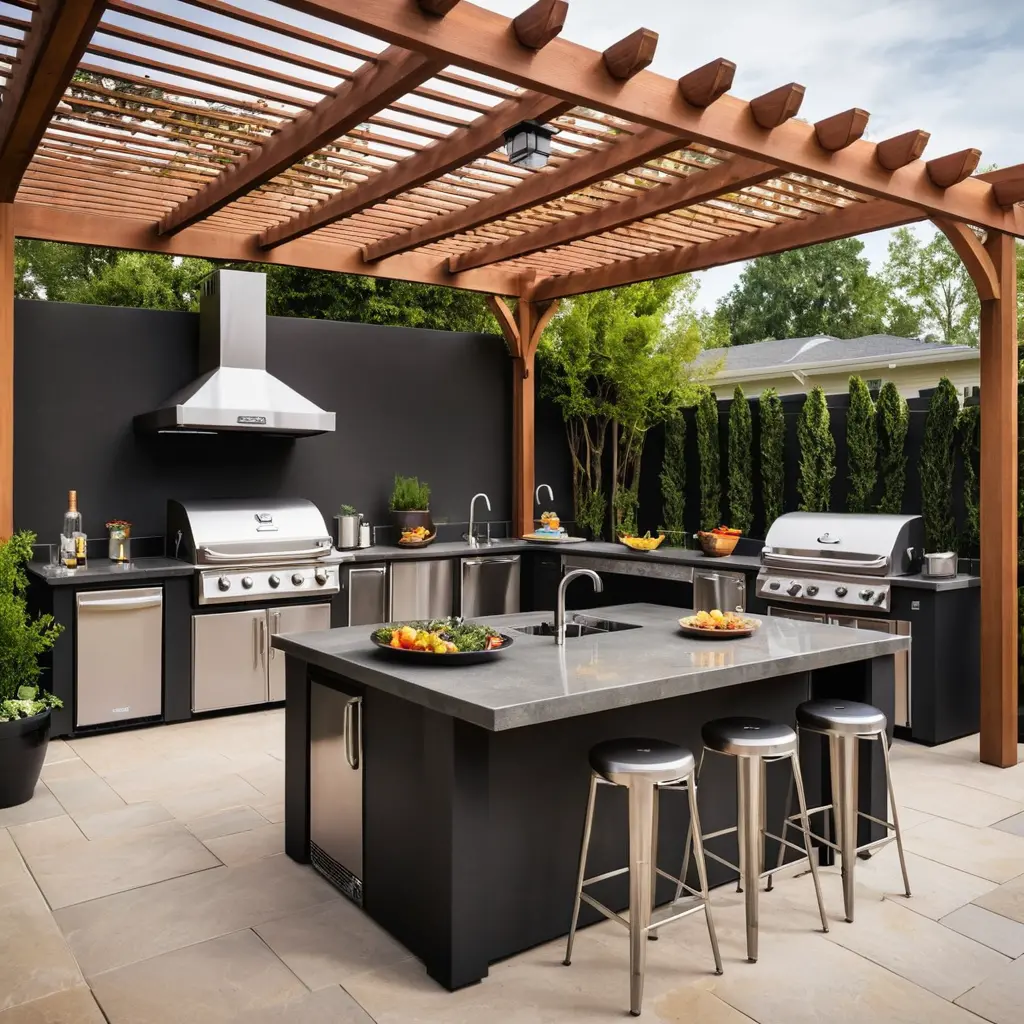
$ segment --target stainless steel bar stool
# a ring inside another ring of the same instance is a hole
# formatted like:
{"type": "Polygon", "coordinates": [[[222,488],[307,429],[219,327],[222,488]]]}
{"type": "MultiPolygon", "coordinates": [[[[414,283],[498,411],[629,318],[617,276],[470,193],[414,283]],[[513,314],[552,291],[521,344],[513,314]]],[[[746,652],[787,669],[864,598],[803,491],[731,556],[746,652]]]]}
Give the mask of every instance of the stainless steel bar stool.
{"type": "MultiPolygon", "coordinates": [[[[739,866],[707,849],[705,855],[739,872],[738,890],[745,893],[747,961],[756,962],[758,958],[758,890],[760,878],[772,875],[764,869],[764,839],[770,838],[780,842],[780,852],[789,847],[807,856],[814,884],[823,932],[829,931],[817,870],[816,853],[811,844],[811,834],[798,753],[798,734],[789,726],[760,718],[746,717],[730,717],[710,721],[702,727],[703,749],[698,779],[707,753],[716,753],[737,758],[737,825],[701,836],[703,842],[736,832],[738,837],[739,866]],[[779,760],[789,760],[792,766],[793,782],[799,801],[801,825],[788,823],[804,832],[803,850],[783,837],[766,831],[766,765],[779,760]]],[[[680,878],[685,879],[688,867],[689,849],[688,843],[680,878]]]]}
{"type": "MultiPolygon", "coordinates": [[[[848,923],[854,920],[854,870],[857,854],[879,848],[896,840],[906,896],[911,898],[911,893],[891,774],[885,714],[876,707],[852,701],[820,699],[805,702],[797,707],[798,730],[828,737],[831,774],[831,803],[809,809],[809,815],[823,811],[828,828],[828,812],[832,811],[835,840],[814,834],[815,839],[836,851],[840,854],[845,916],[848,923]],[[882,748],[892,821],[879,819],[859,809],[859,747],[861,739],[878,741],[882,748]],[[893,834],[859,846],[856,841],[859,817],[884,827],[893,834]]],[[[793,822],[788,806],[782,834],[793,822]]]]}
{"type": "Polygon", "coordinates": [[[581,900],[628,929],[630,937],[630,1013],[640,1015],[643,992],[647,937],[655,929],[704,909],[717,974],[723,972],[710,906],[706,867],[702,847],[696,794],[695,759],[690,750],[655,739],[608,740],[593,747],[588,755],[592,773],[581,850],[575,899],[564,964],[570,965],[581,900]],[[597,793],[600,785],[624,786],[628,792],[629,866],[586,878],[586,867],[597,793]],[[657,867],[658,806],[660,790],[688,791],[692,827],[687,839],[688,856],[691,834],[700,887],[699,892],[657,867]],[[628,872],[630,880],[629,915],[626,919],[585,892],[584,887],[628,872]],[[652,923],[655,884],[658,874],[678,884],[676,896],[666,915],[652,923]],[[681,910],[675,909],[684,889],[695,901],[681,910]]]}

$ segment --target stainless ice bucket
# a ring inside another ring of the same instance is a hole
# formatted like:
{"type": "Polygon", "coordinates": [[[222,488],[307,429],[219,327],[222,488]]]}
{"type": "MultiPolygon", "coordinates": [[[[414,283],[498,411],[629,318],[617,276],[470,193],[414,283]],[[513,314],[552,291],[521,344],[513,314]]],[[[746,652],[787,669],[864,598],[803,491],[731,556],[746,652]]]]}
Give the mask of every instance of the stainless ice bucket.
{"type": "Polygon", "coordinates": [[[338,550],[356,549],[359,545],[359,528],[362,517],[357,513],[356,515],[335,515],[335,545],[338,550]]]}

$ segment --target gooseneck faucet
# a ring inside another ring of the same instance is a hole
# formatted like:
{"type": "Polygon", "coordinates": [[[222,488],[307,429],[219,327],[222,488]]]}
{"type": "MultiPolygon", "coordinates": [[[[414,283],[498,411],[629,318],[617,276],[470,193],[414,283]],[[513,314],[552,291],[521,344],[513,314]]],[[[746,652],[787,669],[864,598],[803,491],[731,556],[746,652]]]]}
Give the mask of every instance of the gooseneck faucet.
{"type": "Polygon", "coordinates": [[[488,496],[484,492],[479,492],[471,500],[468,531],[468,542],[471,547],[478,547],[478,542],[474,533],[474,511],[475,503],[478,498],[483,498],[486,504],[488,512],[492,510],[488,496]]]}
{"type": "Polygon", "coordinates": [[[558,587],[555,611],[555,643],[560,646],[564,645],[565,639],[565,595],[568,584],[575,578],[579,576],[587,576],[592,579],[595,592],[603,592],[603,582],[601,578],[595,571],[588,569],[575,569],[566,573],[561,580],[558,587]]]}
{"type": "Polygon", "coordinates": [[[549,501],[553,503],[554,500],[552,488],[547,484],[543,483],[538,485],[535,491],[535,504],[540,505],[540,494],[542,490],[546,490],[548,495],[549,501]]]}

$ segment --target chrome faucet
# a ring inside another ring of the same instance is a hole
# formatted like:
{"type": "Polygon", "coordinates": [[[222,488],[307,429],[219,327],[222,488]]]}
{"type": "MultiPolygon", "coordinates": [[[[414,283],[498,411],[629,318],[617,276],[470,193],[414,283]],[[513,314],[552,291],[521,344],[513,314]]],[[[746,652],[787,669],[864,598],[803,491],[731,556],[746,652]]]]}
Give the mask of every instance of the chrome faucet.
{"type": "Polygon", "coordinates": [[[557,645],[562,646],[565,640],[565,595],[568,584],[576,577],[585,575],[592,579],[595,592],[603,592],[603,582],[601,578],[595,571],[588,569],[575,569],[566,573],[561,580],[558,587],[555,611],[554,613],[555,641],[557,645]]]}
{"type": "Polygon", "coordinates": [[[538,485],[535,491],[535,504],[540,505],[540,493],[542,489],[547,491],[550,503],[554,501],[552,488],[547,484],[541,483],[543,484],[538,485]]]}
{"type": "Polygon", "coordinates": [[[467,541],[471,547],[478,547],[478,542],[474,533],[474,511],[475,503],[478,498],[483,498],[486,504],[488,512],[492,510],[488,496],[484,492],[475,494],[471,501],[467,541]]]}

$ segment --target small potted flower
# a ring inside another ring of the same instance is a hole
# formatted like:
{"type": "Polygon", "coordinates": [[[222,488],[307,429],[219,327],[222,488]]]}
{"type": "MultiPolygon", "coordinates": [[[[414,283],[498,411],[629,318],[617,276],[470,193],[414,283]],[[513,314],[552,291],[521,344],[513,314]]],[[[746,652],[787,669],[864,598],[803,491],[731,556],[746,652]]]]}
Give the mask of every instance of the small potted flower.
{"type": "Polygon", "coordinates": [[[108,557],[111,562],[123,565],[130,563],[130,539],[131,523],[123,520],[111,520],[104,525],[108,531],[108,557]]]}
{"type": "Polygon", "coordinates": [[[338,514],[334,517],[336,525],[335,547],[339,550],[353,549],[359,547],[359,528],[362,517],[357,511],[355,507],[349,504],[342,504],[338,514]]]}
{"type": "Polygon", "coordinates": [[[43,764],[51,727],[51,709],[63,706],[59,699],[39,688],[38,681],[42,671],[38,656],[52,647],[63,628],[47,613],[34,618],[29,614],[25,597],[28,581],[23,565],[31,558],[35,534],[23,531],[0,543],[0,809],[27,802],[32,796],[43,764]]]}

